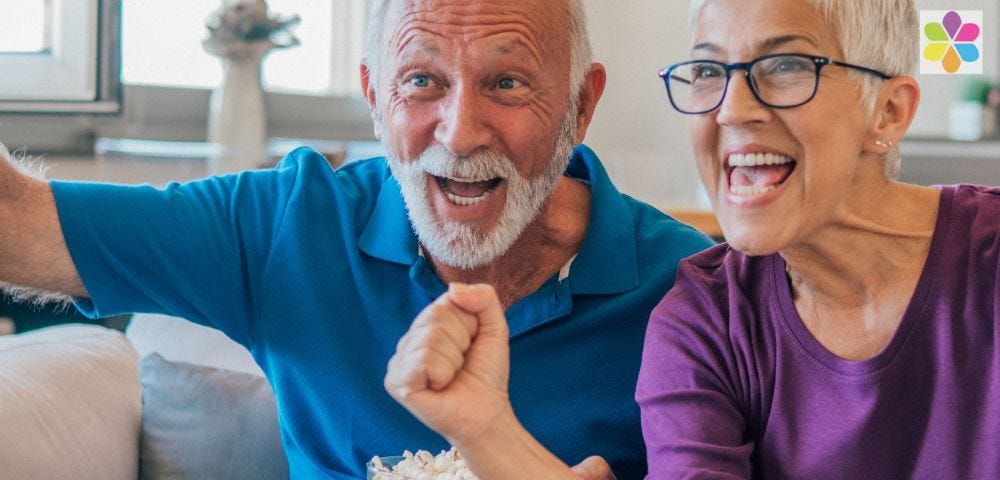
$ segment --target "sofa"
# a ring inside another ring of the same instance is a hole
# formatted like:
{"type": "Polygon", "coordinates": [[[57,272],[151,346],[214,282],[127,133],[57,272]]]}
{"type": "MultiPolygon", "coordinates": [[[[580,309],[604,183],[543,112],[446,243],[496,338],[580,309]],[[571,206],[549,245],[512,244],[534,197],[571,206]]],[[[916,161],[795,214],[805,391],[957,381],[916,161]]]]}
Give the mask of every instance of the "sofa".
{"type": "Polygon", "coordinates": [[[94,325],[68,324],[0,337],[0,479],[287,479],[288,468],[281,442],[273,391],[248,352],[219,332],[175,317],[143,314],[134,316],[124,332],[94,325]]]}

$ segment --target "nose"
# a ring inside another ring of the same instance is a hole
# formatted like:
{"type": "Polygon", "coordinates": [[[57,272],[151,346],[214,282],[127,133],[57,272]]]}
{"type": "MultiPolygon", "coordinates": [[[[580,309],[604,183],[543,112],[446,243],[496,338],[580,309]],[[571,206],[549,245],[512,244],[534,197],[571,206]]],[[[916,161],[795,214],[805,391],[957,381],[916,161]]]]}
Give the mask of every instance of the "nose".
{"type": "Polygon", "coordinates": [[[454,155],[461,157],[470,155],[481,148],[488,147],[492,140],[492,134],[488,122],[488,113],[480,102],[484,101],[474,89],[459,87],[452,90],[440,107],[439,112],[440,117],[435,132],[435,140],[446,148],[454,155]]]}
{"type": "Polygon", "coordinates": [[[738,70],[733,72],[727,86],[723,101],[719,108],[716,120],[720,125],[736,125],[745,123],[766,121],[771,114],[771,109],[759,101],[751,89],[748,77],[738,70]]]}

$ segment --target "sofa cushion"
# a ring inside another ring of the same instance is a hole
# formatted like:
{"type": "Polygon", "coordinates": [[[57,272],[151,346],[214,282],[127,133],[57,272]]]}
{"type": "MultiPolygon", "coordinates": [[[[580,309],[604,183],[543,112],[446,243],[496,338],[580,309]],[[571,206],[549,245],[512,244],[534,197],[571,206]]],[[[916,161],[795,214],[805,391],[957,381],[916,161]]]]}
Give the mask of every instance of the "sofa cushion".
{"type": "Polygon", "coordinates": [[[94,325],[61,325],[0,338],[0,478],[135,479],[137,475],[139,435],[141,415],[140,390],[137,354],[121,332],[94,325]]]}
{"type": "Polygon", "coordinates": [[[140,470],[143,479],[280,479],[288,477],[288,468],[278,428],[275,398],[267,381],[263,376],[183,362],[169,361],[155,353],[143,358],[140,369],[143,407],[140,470]]]}
{"type": "Polygon", "coordinates": [[[261,375],[262,371],[245,348],[229,338],[219,330],[199,325],[182,318],[158,314],[134,314],[126,330],[127,336],[142,358],[154,352],[171,361],[179,361],[261,375]]]}

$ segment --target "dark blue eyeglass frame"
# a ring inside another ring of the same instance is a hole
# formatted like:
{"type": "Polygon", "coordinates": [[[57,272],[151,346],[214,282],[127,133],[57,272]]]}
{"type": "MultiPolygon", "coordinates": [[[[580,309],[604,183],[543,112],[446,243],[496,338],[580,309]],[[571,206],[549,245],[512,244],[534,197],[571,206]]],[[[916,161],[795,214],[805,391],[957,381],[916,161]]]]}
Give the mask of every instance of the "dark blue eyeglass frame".
{"type": "Polygon", "coordinates": [[[876,76],[884,80],[892,78],[892,76],[880,71],[861,66],[835,60],[829,58],[805,54],[769,54],[757,58],[749,62],[727,64],[710,60],[692,60],[674,64],[660,71],[659,76],[663,79],[672,107],[679,112],[686,114],[703,114],[711,112],[719,108],[724,100],[732,72],[740,69],[744,70],[747,81],[755,98],[764,105],[773,108],[794,108],[810,102],[815,96],[818,90],[820,75],[823,67],[829,65],[839,66],[856,70],[876,76]],[[752,68],[760,62],[778,57],[788,57],[806,59],[812,62],[815,66],[815,77],[811,94],[804,101],[787,105],[779,105],[765,101],[761,96],[756,82],[751,74],[752,68]],[[726,79],[718,103],[711,108],[699,111],[686,111],[677,105],[670,87],[671,79],[688,83],[684,78],[670,76],[676,69],[693,64],[710,64],[718,66],[725,71],[726,79]]]}

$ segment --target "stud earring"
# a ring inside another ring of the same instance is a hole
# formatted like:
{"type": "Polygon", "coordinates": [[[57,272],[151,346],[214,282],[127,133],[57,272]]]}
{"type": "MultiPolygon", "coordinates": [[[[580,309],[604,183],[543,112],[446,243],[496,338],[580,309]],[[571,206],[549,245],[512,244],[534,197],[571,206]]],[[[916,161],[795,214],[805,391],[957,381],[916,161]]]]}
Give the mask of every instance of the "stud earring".
{"type": "Polygon", "coordinates": [[[890,148],[894,145],[892,141],[889,141],[875,140],[875,144],[880,147],[885,148],[890,148]]]}

